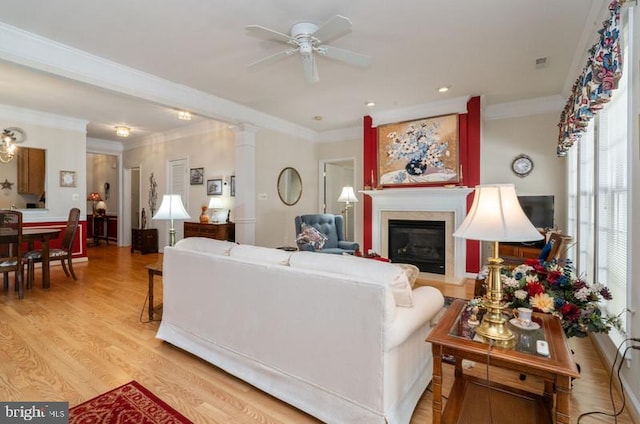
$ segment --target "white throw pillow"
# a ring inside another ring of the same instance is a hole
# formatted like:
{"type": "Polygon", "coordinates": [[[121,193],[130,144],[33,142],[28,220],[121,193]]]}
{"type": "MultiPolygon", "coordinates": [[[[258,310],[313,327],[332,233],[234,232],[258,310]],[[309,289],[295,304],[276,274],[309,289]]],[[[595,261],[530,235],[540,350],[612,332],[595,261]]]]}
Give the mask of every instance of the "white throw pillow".
{"type": "Polygon", "coordinates": [[[405,273],[410,284],[411,288],[413,288],[416,280],[419,275],[420,271],[418,267],[412,264],[398,263],[394,264],[394,265],[402,269],[405,273]]]}
{"type": "Polygon", "coordinates": [[[201,237],[189,237],[178,241],[174,247],[183,250],[187,250],[218,255],[229,256],[229,253],[237,244],[233,242],[219,240],[201,237]]]}
{"type": "Polygon", "coordinates": [[[279,249],[248,245],[237,245],[230,251],[230,256],[238,258],[245,259],[256,262],[283,265],[289,266],[289,260],[293,252],[289,252],[279,249]]]}
{"type": "Polygon", "coordinates": [[[353,277],[369,282],[387,285],[391,288],[396,305],[403,307],[413,307],[413,300],[411,287],[406,274],[403,269],[393,264],[349,255],[323,254],[319,253],[300,251],[302,252],[294,252],[289,261],[290,267],[334,273],[353,277]]]}

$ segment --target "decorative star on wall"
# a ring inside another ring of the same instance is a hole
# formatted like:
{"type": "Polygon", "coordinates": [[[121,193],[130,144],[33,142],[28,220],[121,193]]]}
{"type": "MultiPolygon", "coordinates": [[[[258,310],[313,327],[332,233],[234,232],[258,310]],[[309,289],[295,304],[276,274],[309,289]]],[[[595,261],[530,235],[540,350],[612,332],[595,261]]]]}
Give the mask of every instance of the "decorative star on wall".
{"type": "Polygon", "coordinates": [[[14,183],[8,181],[8,179],[5,179],[5,181],[0,183],[2,189],[5,190],[11,190],[14,183]]]}

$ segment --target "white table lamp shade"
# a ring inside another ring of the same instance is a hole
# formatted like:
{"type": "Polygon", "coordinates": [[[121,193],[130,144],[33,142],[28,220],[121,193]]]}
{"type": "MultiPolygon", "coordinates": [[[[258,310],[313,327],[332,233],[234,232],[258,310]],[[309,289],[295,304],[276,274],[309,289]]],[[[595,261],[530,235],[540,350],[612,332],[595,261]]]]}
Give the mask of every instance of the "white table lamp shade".
{"type": "Polygon", "coordinates": [[[219,197],[211,197],[209,201],[208,208],[209,209],[218,209],[223,207],[223,199],[219,197]]]}
{"type": "Polygon", "coordinates": [[[151,219],[157,220],[191,219],[189,215],[185,209],[182,203],[180,195],[171,194],[169,195],[163,195],[163,198],[160,207],[156,213],[151,219]]]}
{"type": "Polygon", "coordinates": [[[358,200],[355,194],[353,187],[349,186],[346,186],[342,188],[342,192],[337,200],[340,202],[354,203],[359,201],[358,200]]]}
{"type": "Polygon", "coordinates": [[[539,240],[544,237],[533,225],[527,217],[521,207],[513,184],[497,184],[495,185],[482,185],[476,186],[474,199],[470,210],[465,219],[453,235],[462,238],[475,240],[501,242],[522,242],[539,240]]]}

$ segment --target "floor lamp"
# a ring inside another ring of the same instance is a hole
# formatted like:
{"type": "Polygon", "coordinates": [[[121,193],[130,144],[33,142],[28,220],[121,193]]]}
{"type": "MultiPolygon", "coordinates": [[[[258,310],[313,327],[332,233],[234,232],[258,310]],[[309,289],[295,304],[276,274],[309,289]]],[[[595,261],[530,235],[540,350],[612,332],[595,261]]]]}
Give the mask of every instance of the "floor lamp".
{"type": "Polygon", "coordinates": [[[342,187],[342,191],[337,201],[346,203],[345,208],[345,236],[344,234],[345,239],[349,239],[348,227],[349,209],[352,203],[359,202],[355,194],[353,187],[349,186],[342,187]]]}
{"type": "Polygon", "coordinates": [[[491,258],[488,258],[489,273],[487,277],[487,293],[483,299],[482,306],[487,309],[481,324],[476,329],[476,334],[482,337],[484,341],[503,347],[511,347],[515,337],[505,324],[506,320],[501,311],[507,307],[502,301],[501,270],[503,261],[499,256],[499,242],[526,242],[543,239],[542,235],[528,219],[521,207],[513,184],[501,184],[497,185],[482,185],[476,186],[474,199],[470,210],[463,222],[454,233],[454,237],[484,241],[489,241],[493,243],[491,258]]]}
{"type": "Polygon", "coordinates": [[[169,246],[175,246],[175,236],[174,219],[182,220],[190,218],[182,203],[180,195],[170,194],[164,194],[160,207],[152,219],[157,220],[170,220],[169,239],[169,246]]]}

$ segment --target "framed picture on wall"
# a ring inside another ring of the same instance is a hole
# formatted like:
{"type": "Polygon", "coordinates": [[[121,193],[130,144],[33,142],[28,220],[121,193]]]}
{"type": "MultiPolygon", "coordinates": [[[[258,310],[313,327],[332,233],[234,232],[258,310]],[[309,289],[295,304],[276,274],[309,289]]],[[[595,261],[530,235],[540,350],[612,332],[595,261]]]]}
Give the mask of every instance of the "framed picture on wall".
{"type": "Polygon", "coordinates": [[[190,171],[190,185],[200,185],[204,184],[204,169],[202,168],[191,168],[190,171]]]}
{"type": "Polygon", "coordinates": [[[222,195],[222,192],[223,182],[222,178],[215,178],[217,179],[213,179],[207,180],[207,195],[222,195]]]}
{"type": "Polygon", "coordinates": [[[236,184],[235,186],[236,181],[235,177],[233,174],[230,178],[230,196],[235,197],[235,190],[236,184]]]}
{"type": "Polygon", "coordinates": [[[460,182],[459,138],[458,133],[458,114],[446,115],[410,121],[382,125],[378,127],[378,183],[383,186],[446,184],[460,182]]]}
{"type": "Polygon", "coordinates": [[[59,182],[60,187],[76,187],[76,172],[74,171],[66,171],[62,170],[61,172],[60,170],[60,184],[59,182]]]}

